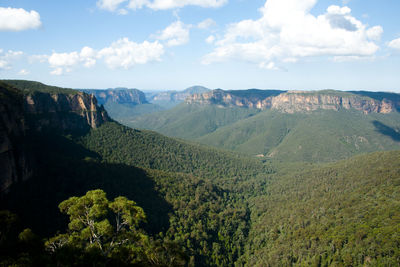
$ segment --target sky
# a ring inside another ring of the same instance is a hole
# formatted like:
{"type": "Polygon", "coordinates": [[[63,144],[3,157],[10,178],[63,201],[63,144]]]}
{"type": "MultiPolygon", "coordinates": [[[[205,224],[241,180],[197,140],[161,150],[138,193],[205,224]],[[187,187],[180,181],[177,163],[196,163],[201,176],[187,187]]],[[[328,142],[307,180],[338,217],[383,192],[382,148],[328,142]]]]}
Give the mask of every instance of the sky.
{"type": "Polygon", "coordinates": [[[83,0],[0,0],[0,79],[22,79],[39,81],[47,84],[71,88],[104,88],[125,87],[146,90],[181,90],[194,85],[202,85],[209,88],[236,89],[257,88],[261,89],[312,90],[326,89],[383,91],[400,92],[400,0],[83,0]]]}

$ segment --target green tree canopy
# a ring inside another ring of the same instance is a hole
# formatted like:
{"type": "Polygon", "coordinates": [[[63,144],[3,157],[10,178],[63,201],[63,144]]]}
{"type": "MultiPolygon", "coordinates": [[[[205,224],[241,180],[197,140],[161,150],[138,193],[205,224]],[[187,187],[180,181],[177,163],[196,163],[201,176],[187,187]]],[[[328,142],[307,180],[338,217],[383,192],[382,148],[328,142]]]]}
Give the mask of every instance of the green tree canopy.
{"type": "Polygon", "coordinates": [[[66,247],[83,250],[87,252],[108,258],[112,258],[115,254],[121,256],[122,251],[130,255],[126,258],[137,258],[141,251],[138,250],[135,244],[142,243],[147,237],[144,233],[138,230],[138,224],[146,219],[145,214],[142,208],[137,206],[135,202],[121,196],[116,198],[112,201],[108,200],[104,191],[98,189],[87,192],[83,197],[71,197],[59,204],[59,208],[61,212],[67,214],[71,220],[68,226],[68,233],[58,235],[50,239],[46,243],[46,248],[49,252],[54,253],[58,252],[66,247]]]}

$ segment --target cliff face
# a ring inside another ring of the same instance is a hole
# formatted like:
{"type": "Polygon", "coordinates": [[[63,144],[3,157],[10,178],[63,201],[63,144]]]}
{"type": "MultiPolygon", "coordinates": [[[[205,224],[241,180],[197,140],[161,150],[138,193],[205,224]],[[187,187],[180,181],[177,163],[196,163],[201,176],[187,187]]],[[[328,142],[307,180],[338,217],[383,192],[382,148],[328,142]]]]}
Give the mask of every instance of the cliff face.
{"type": "Polygon", "coordinates": [[[24,109],[29,119],[29,125],[27,125],[37,131],[40,131],[47,128],[70,132],[84,131],[92,128],[96,128],[106,121],[110,120],[106,112],[103,107],[98,107],[96,97],[82,92],[78,92],[74,94],[52,93],[46,93],[36,92],[24,96],[24,109]]]}
{"type": "Polygon", "coordinates": [[[186,97],[187,97],[191,94],[185,93],[172,91],[169,91],[165,92],[161,92],[151,97],[152,102],[157,101],[171,101],[175,102],[184,101],[186,97]]]}
{"type": "Polygon", "coordinates": [[[368,97],[345,92],[331,91],[322,91],[316,92],[304,91],[290,91],[286,92],[280,91],[272,91],[270,96],[260,93],[256,94],[252,93],[246,94],[243,90],[239,95],[234,91],[225,91],[219,89],[201,94],[195,94],[186,98],[185,102],[189,104],[199,104],[203,105],[210,104],[214,104],[226,106],[235,106],[260,109],[264,110],[268,109],[277,110],[284,113],[309,112],[321,109],[326,110],[354,109],[364,112],[365,114],[372,113],[389,113],[394,111],[400,107],[400,101],[396,101],[397,97],[394,99],[375,99],[368,97]]]}
{"type": "Polygon", "coordinates": [[[210,92],[210,89],[206,88],[202,86],[193,86],[181,91],[169,91],[161,92],[150,94],[148,96],[150,102],[164,101],[175,102],[182,102],[188,97],[193,94],[200,94],[210,92]]]}
{"type": "Polygon", "coordinates": [[[116,88],[118,89],[98,90],[81,90],[84,92],[89,94],[93,94],[96,98],[99,104],[103,105],[109,101],[122,104],[134,104],[134,105],[147,103],[145,95],[142,91],[135,89],[126,89],[116,88]]]}
{"type": "Polygon", "coordinates": [[[360,97],[362,96],[348,94],[342,95],[336,95],[332,93],[327,94],[323,93],[297,92],[293,91],[278,96],[271,99],[270,108],[273,109],[279,110],[286,113],[305,112],[314,111],[319,109],[328,110],[353,109],[361,111],[366,114],[371,113],[389,113],[395,111],[396,107],[396,103],[387,99],[383,99],[382,101],[370,98],[360,97]]]}
{"type": "Polygon", "coordinates": [[[31,133],[49,131],[53,133],[72,134],[82,134],[88,131],[92,128],[96,128],[106,121],[110,120],[106,112],[103,107],[98,107],[96,99],[93,95],[89,95],[81,92],[71,91],[60,93],[59,92],[49,93],[37,91],[19,90],[0,82],[0,192],[6,192],[9,187],[14,183],[28,179],[32,176],[34,166],[34,157],[25,144],[27,136],[31,133]]]}
{"type": "Polygon", "coordinates": [[[28,179],[31,175],[31,169],[29,166],[27,153],[25,151],[23,141],[25,133],[25,128],[22,95],[15,90],[7,89],[0,84],[0,193],[7,190],[10,185],[18,181],[22,181],[28,179]]]}

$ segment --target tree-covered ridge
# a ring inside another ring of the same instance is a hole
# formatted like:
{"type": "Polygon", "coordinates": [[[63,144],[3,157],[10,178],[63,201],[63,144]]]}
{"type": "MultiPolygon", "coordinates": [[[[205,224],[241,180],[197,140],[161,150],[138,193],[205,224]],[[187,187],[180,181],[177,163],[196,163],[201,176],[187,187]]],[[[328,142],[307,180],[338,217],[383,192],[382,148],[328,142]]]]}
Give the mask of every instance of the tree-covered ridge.
{"type": "Polygon", "coordinates": [[[246,252],[242,259],[248,266],[396,266],[400,264],[400,246],[399,242],[400,224],[400,151],[375,153],[356,157],[352,159],[297,173],[288,174],[283,176],[275,176],[267,188],[265,194],[251,200],[252,224],[246,252]]]}
{"type": "Polygon", "coordinates": [[[253,156],[257,155],[284,161],[321,162],[328,162],[351,157],[358,154],[384,150],[400,149],[400,113],[394,112],[387,114],[372,113],[368,114],[353,110],[321,110],[310,113],[298,113],[290,114],[272,110],[261,111],[254,109],[235,107],[219,107],[215,105],[194,105],[183,104],[173,109],[140,117],[126,124],[132,127],[152,129],[163,134],[188,139],[212,146],[243,153],[253,156]]]}
{"type": "Polygon", "coordinates": [[[143,130],[135,130],[113,122],[103,124],[97,129],[91,130],[89,134],[85,136],[81,139],[82,144],[89,149],[100,154],[103,159],[111,163],[121,163],[132,166],[176,172],[182,172],[191,174],[202,177],[212,177],[216,178],[227,177],[238,179],[246,179],[249,177],[253,177],[260,173],[271,173],[271,168],[260,161],[229,152],[225,152],[215,149],[205,147],[201,145],[192,144],[163,136],[154,132],[143,130]]]}
{"type": "Polygon", "coordinates": [[[48,93],[72,94],[76,94],[80,92],[79,91],[72,89],[63,88],[55,86],[51,86],[38,82],[34,81],[20,80],[1,80],[1,82],[5,83],[19,89],[20,90],[26,94],[30,94],[35,92],[48,93]]]}
{"type": "Polygon", "coordinates": [[[127,117],[123,120],[124,124],[130,127],[142,129],[148,129],[156,131],[169,136],[177,137],[192,140],[203,136],[216,130],[221,127],[229,125],[238,121],[255,115],[261,111],[254,109],[250,109],[238,107],[225,107],[211,106],[191,105],[183,103],[173,109],[156,113],[144,115],[136,118],[130,119],[127,117]]]}
{"type": "Polygon", "coordinates": [[[284,161],[328,162],[343,159],[358,154],[384,150],[400,149],[400,140],[398,131],[400,130],[400,113],[382,114],[370,114],[366,115],[356,111],[321,111],[310,114],[288,114],[272,111],[267,111],[219,129],[198,139],[202,143],[226,149],[230,149],[254,155],[258,154],[284,161]]]}
{"type": "Polygon", "coordinates": [[[260,99],[264,99],[268,97],[275,96],[286,92],[287,91],[279,90],[275,90],[271,89],[267,90],[255,89],[249,89],[245,90],[222,90],[232,95],[238,96],[239,97],[243,97],[251,99],[252,98],[260,99]]]}
{"type": "MultiPolygon", "coordinates": [[[[147,216],[147,223],[142,225],[149,233],[151,238],[158,240],[164,244],[178,244],[177,254],[180,250],[197,266],[231,265],[242,254],[249,229],[249,211],[241,196],[237,193],[245,189],[235,177],[218,178],[217,175],[204,178],[197,177],[192,174],[178,173],[147,169],[145,170],[123,164],[110,163],[98,154],[83,147],[69,138],[41,134],[33,137],[29,143],[33,145],[32,150],[36,151],[37,169],[35,177],[21,184],[14,186],[4,202],[6,206],[19,214],[24,221],[36,232],[47,237],[53,235],[58,230],[64,233],[65,220],[57,210],[57,203],[71,196],[84,195],[86,191],[98,188],[103,189],[111,199],[121,195],[133,200],[143,209],[147,216]]],[[[82,254],[76,261],[85,260],[86,254],[82,254]]],[[[252,181],[249,175],[244,177],[252,181]]]]}
{"type": "Polygon", "coordinates": [[[16,102],[21,102],[21,95],[22,97],[20,90],[19,90],[12,86],[7,83],[4,83],[4,82],[0,80],[0,99],[7,101],[16,102]]]}

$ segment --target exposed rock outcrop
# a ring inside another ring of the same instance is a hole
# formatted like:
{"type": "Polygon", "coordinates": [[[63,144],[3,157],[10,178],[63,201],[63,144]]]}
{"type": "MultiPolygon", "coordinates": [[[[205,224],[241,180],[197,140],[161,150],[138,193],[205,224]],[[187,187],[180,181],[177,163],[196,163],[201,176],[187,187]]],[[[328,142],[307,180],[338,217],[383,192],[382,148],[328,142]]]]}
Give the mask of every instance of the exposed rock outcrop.
{"type": "Polygon", "coordinates": [[[193,86],[181,91],[169,91],[153,93],[148,93],[148,96],[149,102],[157,102],[161,101],[168,102],[182,102],[188,97],[193,94],[200,94],[210,92],[210,89],[206,88],[202,86],[193,86]]]}
{"type": "Polygon", "coordinates": [[[31,175],[31,169],[28,162],[28,156],[24,148],[24,144],[23,140],[25,133],[25,122],[23,108],[23,101],[22,94],[15,89],[9,88],[0,83],[0,193],[7,190],[11,184],[28,179],[31,175]]]}
{"type": "Polygon", "coordinates": [[[268,109],[277,110],[286,113],[309,112],[321,109],[326,110],[354,109],[364,112],[365,114],[372,113],[389,113],[397,110],[400,106],[400,95],[390,94],[396,96],[392,99],[382,98],[376,99],[358,94],[330,90],[320,91],[286,91],[262,90],[232,91],[226,91],[218,89],[202,94],[195,94],[188,97],[185,102],[189,104],[214,104],[226,106],[235,106],[260,109],[264,110],[268,109]]]}
{"type": "Polygon", "coordinates": [[[147,103],[145,95],[142,91],[135,89],[115,88],[117,89],[97,90],[82,90],[83,92],[94,95],[100,105],[103,105],[109,101],[121,104],[133,104],[135,105],[147,103]]]}
{"type": "Polygon", "coordinates": [[[252,108],[265,109],[270,107],[272,97],[280,94],[286,91],[272,90],[262,90],[252,89],[248,90],[226,91],[220,89],[216,89],[202,94],[194,94],[186,98],[185,102],[189,104],[214,104],[228,106],[235,106],[252,108]]]}
{"type": "Polygon", "coordinates": [[[309,92],[289,91],[289,92],[282,94],[271,99],[271,109],[279,110],[286,113],[306,112],[313,111],[320,109],[327,110],[353,109],[361,111],[366,114],[371,113],[389,113],[395,111],[396,106],[395,103],[387,99],[383,99],[382,101],[349,93],[335,92],[330,91],[328,92],[309,92]]]}
{"type": "Polygon", "coordinates": [[[32,176],[33,164],[34,160],[29,149],[25,146],[27,134],[31,132],[40,132],[47,131],[65,134],[81,134],[86,132],[92,128],[97,128],[104,122],[110,120],[104,108],[97,105],[96,98],[92,95],[72,90],[58,90],[64,92],[57,92],[57,88],[53,93],[27,89],[19,90],[0,81],[0,193],[7,191],[10,186],[14,183],[26,180],[32,176]]]}
{"type": "Polygon", "coordinates": [[[34,92],[24,96],[24,108],[26,113],[29,117],[29,127],[31,127],[38,131],[49,128],[69,132],[85,131],[91,128],[96,128],[106,121],[110,120],[104,108],[97,105],[96,97],[82,92],[77,92],[73,94],[57,93],[50,93],[34,92]]]}

